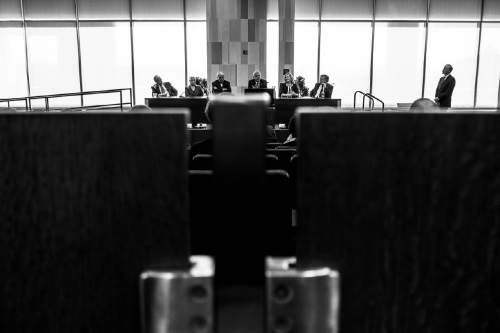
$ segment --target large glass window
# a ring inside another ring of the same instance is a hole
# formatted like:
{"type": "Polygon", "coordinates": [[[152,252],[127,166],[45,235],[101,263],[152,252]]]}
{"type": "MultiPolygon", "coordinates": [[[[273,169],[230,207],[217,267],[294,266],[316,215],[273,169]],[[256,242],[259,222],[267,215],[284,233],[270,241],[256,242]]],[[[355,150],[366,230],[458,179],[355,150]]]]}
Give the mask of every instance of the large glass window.
{"type": "Polygon", "coordinates": [[[142,104],[145,97],[151,97],[151,87],[154,83],[152,78],[157,74],[161,76],[164,82],[169,82],[181,93],[186,82],[185,73],[184,44],[184,37],[183,33],[184,27],[182,22],[135,22],[133,27],[134,43],[134,59],[136,95],[136,104],[142,104]],[[158,42],[163,40],[168,40],[168,42],[158,42]]]}
{"type": "Polygon", "coordinates": [[[132,0],[132,11],[134,19],[151,19],[174,20],[181,20],[184,18],[183,9],[183,0],[132,0]]]}
{"type": "MultiPolygon", "coordinates": [[[[79,16],[80,19],[102,20],[109,19],[130,19],[130,5],[129,0],[105,0],[107,1],[99,0],[78,0],[79,16]]],[[[31,0],[34,1],[39,1],[37,0],[31,0]]],[[[151,11],[155,11],[153,10],[150,8],[151,11]]]]}
{"type": "Polygon", "coordinates": [[[318,20],[319,18],[319,0],[295,0],[295,18],[298,20],[304,19],[309,20],[315,19],[318,20]]]}
{"type": "Polygon", "coordinates": [[[21,11],[20,2],[19,0],[4,0],[0,1],[0,19],[13,20],[22,19],[21,11]]]}
{"type": "Polygon", "coordinates": [[[186,34],[187,38],[187,70],[188,76],[194,76],[207,78],[207,65],[206,61],[200,61],[200,59],[207,59],[207,36],[206,22],[187,22],[186,28],[187,28],[186,34]]]}
{"type": "MultiPolygon", "coordinates": [[[[84,91],[113,89],[122,88],[132,88],[131,72],[132,68],[131,61],[130,28],[129,23],[83,22],[80,25],[80,36],[82,71],[82,82],[84,91]]],[[[85,97],[85,105],[94,105],[119,103],[119,94],[107,94],[105,95],[90,95],[85,97]]],[[[128,102],[129,96],[125,93],[126,101],[128,102]]]]}
{"type": "Polygon", "coordinates": [[[478,44],[478,25],[475,23],[429,23],[428,34],[427,67],[426,72],[425,96],[434,100],[436,86],[437,86],[443,68],[445,64],[451,64],[454,68],[452,75],[456,78],[456,84],[452,100],[452,107],[472,107],[474,103],[474,96],[477,56],[478,44]]]}
{"type": "MultiPolygon", "coordinates": [[[[0,23],[0,45],[9,47],[0,47],[0,79],[0,98],[10,98],[27,96],[26,61],[24,43],[24,31],[21,23],[0,23]]],[[[3,103],[0,103],[0,107],[8,106],[3,103]]]]}
{"type": "MultiPolygon", "coordinates": [[[[370,84],[371,47],[372,27],[370,22],[323,22],[322,27],[321,54],[320,74],[328,74],[330,77],[330,82],[334,83],[333,98],[342,98],[342,106],[352,106],[354,92],[358,90],[369,92],[370,84]]],[[[309,79],[308,85],[312,86],[314,82],[309,79]]],[[[309,49],[308,52],[312,53],[309,49]]]]}
{"type": "Polygon", "coordinates": [[[267,22],[267,43],[266,47],[267,69],[266,68],[267,76],[266,80],[269,82],[269,87],[278,87],[279,81],[279,42],[279,22],[267,22]]]}
{"type": "Polygon", "coordinates": [[[372,19],[373,15],[373,0],[323,0],[322,10],[322,19],[337,19],[341,20],[346,19],[372,19]]]}
{"type": "Polygon", "coordinates": [[[35,20],[62,19],[70,19],[74,20],[76,18],[75,11],[75,0],[23,0],[24,12],[26,19],[35,20]]]}
{"type": "Polygon", "coordinates": [[[499,84],[500,76],[500,24],[496,23],[483,24],[480,58],[479,74],[477,90],[477,107],[497,107],[498,103],[499,84]]]}
{"type": "Polygon", "coordinates": [[[500,20],[500,1],[496,0],[484,0],[484,20],[500,20]]]}
{"type": "Polygon", "coordinates": [[[400,0],[396,1],[392,0],[376,0],[375,16],[377,20],[425,20],[427,13],[427,0],[400,0]]]}
{"type": "Polygon", "coordinates": [[[206,6],[206,0],[186,0],[186,19],[191,20],[206,20],[207,9],[206,6]]]}
{"type": "MultiPolygon", "coordinates": [[[[31,95],[43,95],[50,94],[71,93],[80,91],[79,80],[78,57],[76,34],[76,27],[74,23],[64,22],[39,23],[30,23],[27,28],[28,59],[31,91],[31,95]]],[[[51,100],[51,106],[75,106],[80,105],[80,97],[73,97],[69,98],[51,100]]],[[[34,105],[45,105],[42,101],[34,105]]]]}
{"type": "Polygon", "coordinates": [[[479,20],[481,13],[481,4],[482,0],[432,0],[430,3],[430,7],[429,18],[432,20],[449,20],[453,21],[462,20],[479,20]]]}
{"type": "Polygon", "coordinates": [[[294,52],[294,75],[296,76],[300,75],[305,77],[307,83],[310,85],[317,80],[318,47],[318,22],[295,22],[295,28],[294,35],[295,33],[294,52]]]}
{"type": "Polygon", "coordinates": [[[399,102],[412,102],[421,97],[423,73],[423,63],[425,43],[425,29],[423,23],[401,23],[393,22],[391,23],[377,23],[375,27],[373,80],[373,94],[384,101],[387,106],[395,106],[399,102]]]}

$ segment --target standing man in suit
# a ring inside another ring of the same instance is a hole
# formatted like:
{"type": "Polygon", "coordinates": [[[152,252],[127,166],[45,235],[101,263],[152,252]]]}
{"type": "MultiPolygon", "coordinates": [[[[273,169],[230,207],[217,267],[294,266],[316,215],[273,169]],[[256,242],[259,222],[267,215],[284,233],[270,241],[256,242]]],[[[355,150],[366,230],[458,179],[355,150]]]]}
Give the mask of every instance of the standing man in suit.
{"type": "Polygon", "coordinates": [[[436,89],[435,98],[435,102],[442,108],[447,108],[451,107],[451,101],[454,88],[456,83],[455,79],[451,74],[453,68],[451,64],[446,64],[442,71],[443,76],[440,79],[438,85],[436,89]]]}
{"type": "Polygon", "coordinates": [[[224,73],[222,72],[218,72],[217,75],[217,80],[213,81],[212,84],[212,93],[215,94],[219,94],[225,92],[231,92],[231,86],[230,82],[225,80],[224,77],[224,73]]]}
{"type": "Polygon", "coordinates": [[[163,82],[161,77],[159,75],[155,75],[154,77],[155,85],[151,86],[153,97],[170,97],[177,96],[178,93],[176,89],[172,86],[170,82],[163,82]]]}
{"type": "Polygon", "coordinates": [[[329,84],[329,76],[323,73],[320,77],[320,82],[315,84],[315,88],[311,91],[310,96],[314,98],[322,98],[331,99],[332,94],[333,90],[333,85],[329,84]]]}
{"type": "Polygon", "coordinates": [[[261,74],[259,71],[255,71],[253,74],[253,79],[249,80],[248,84],[248,88],[251,89],[267,88],[267,81],[261,78],[261,74]]]}

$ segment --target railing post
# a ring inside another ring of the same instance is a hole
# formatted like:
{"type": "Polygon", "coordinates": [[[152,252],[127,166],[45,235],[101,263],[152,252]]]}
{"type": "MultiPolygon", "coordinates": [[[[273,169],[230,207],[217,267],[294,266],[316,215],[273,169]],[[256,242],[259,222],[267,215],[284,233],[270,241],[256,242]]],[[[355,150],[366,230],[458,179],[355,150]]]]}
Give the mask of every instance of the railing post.
{"type": "Polygon", "coordinates": [[[49,98],[47,97],[45,97],[45,102],[46,112],[49,112],[49,98]]]}
{"type": "Polygon", "coordinates": [[[119,91],[120,95],[120,104],[121,112],[123,112],[123,97],[122,90],[119,91]]]}

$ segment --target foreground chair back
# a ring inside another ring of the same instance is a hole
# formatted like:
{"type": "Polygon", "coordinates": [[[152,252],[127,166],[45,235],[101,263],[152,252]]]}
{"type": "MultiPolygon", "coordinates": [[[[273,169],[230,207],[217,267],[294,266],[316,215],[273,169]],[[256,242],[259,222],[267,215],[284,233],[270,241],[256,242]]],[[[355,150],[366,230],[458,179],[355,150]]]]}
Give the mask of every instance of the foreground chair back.
{"type": "Polygon", "coordinates": [[[326,265],[338,270],[341,281],[340,332],[498,332],[500,328],[500,248],[499,244],[500,216],[500,115],[492,113],[421,113],[403,114],[313,112],[299,113],[298,223],[299,227],[298,266],[304,268],[326,265]]]}
{"type": "Polygon", "coordinates": [[[1,199],[0,212],[0,332],[140,332],[139,277],[143,270],[170,268],[185,269],[188,265],[188,235],[187,158],[185,149],[187,113],[167,114],[144,114],[124,113],[102,114],[91,113],[57,114],[46,113],[42,114],[0,114],[1,199]]]}

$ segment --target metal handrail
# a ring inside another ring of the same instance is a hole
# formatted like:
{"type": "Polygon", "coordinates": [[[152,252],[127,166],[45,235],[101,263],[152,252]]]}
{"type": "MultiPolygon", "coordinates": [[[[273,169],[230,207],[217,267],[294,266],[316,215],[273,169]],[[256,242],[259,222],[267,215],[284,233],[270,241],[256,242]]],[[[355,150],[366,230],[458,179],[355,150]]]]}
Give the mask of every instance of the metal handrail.
{"type": "Polygon", "coordinates": [[[354,110],[356,107],[356,102],[358,93],[363,95],[363,101],[362,108],[363,112],[365,110],[365,106],[366,98],[368,98],[369,102],[368,107],[370,111],[374,109],[375,104],[375,100],[376,100],[381,103],[382,107],[382,112],[384,111],[385,107],[385,103],[381,100],[370,93],[365,93],[361,91],[356,91],[354,94],[354,110]]]}
{"type": "Polygon", "coordinates": [[[365,93],[363,96],[363,102],[362,109],[364,112],[365,108],[365,100],[368,96],[369,102],[368,106],[369,110],[372,110],[373,104],[374,106],[374,101],[372,97],[371,97],[369,93],[365,93]]]}
{"type": "MultiPolygon", "coordinates": [[[[376,100],[381,103],[382,107],[382,112],[384,111],[385,107],[385,103],[383,101],[369,93],[367,93],[367,96],[373,100],[371,101],[376,100]]],[[[374,106],[375,105],[372,105],[372,110],[374,106]]]]}
{"type": "MultiPolygon", "coordinates": [[[[113,89],[96,91],[90,91],[70,93],[57,94],[32,96],[20,98],[0,99],[0,102],[7,102],[10,108],[10,102],[13,101],[24,100],[26,104],[26,111],[32,111],[32,100],[43,99],[45,100],[45,111],[48,112],[49,110],[49,100],[52,98],[56,98],[78,96],[82,96],[101,94],[116,93],[120,93],[120,103],[105,104],[99,105],[95,105],[83,106],[83,102],[81,107],[93,108],[94,107],[116,106],[120,106],[121,112],[123,112],[123,105],[132,105],[132,88],[121,88],[117,89],[113,89]],[[123,92],[128,90],[129,94],[129,102],[123,102],[123,92]]],[[[68,108],[68,110],[73,109],[78,109],[79,107],[74,108],[68,108]]]]}
{"type": "Polygon", "coordinates": [[[0,103],[7,103],[7,107],[10,108],[10,103],[16,101],[24,101],[25,103],[26,109],[28,109],[28,99],[25,97],[22,97],[18,98],[14,98],[4,99],[0,99],[0,103]]]}
{"type": "Polygon", "coordinates": [[[369,102],[369,106],[370,108],[373,107],[374,103],[373,98],[371,98],[369,93],[365,93],[361,91],[356,91],[354,94],[354,110],[356,107],[356,102],[358,93],[363,95],[363,101],[362,108],[363,112],[365,109],[365,101],[368,96],[369,102]]]}
{"type": "Polygon", "coordinates": [[[356,100],[357,94],[363,94],[361,95],[365,96],[365,93],[361,91],[356,91],[354,94],[354,108],[356,108],[356,100]]]}

